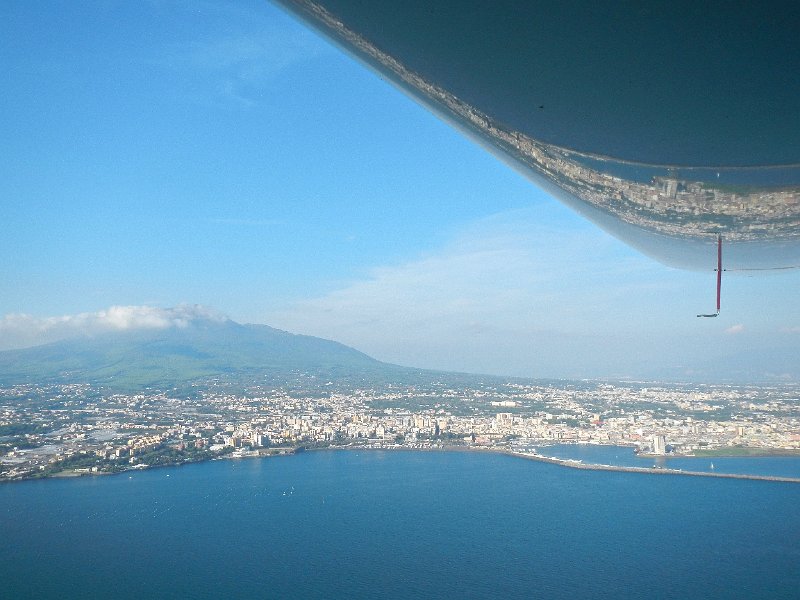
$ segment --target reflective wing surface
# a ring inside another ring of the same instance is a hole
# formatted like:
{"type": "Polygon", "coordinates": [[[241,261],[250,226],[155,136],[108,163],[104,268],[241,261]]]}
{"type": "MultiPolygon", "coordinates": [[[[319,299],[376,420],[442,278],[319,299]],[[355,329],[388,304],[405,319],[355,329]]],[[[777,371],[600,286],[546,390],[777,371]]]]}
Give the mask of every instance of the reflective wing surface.
{"type": "Polygon", "coordinates": [[[800,21],[799,8],[680,2],[645,8],[632,3],[606,6],[580,2],[537,3],[502,0],[371,2],[359,0],[278,0],[285,7],[588,218],[625,241],[667,264],[690,268],[714,269],[718,235],[724,239],[728,269],[773,269],[800,266],[800,76],[800,39],[793,25],[800,21]]]}

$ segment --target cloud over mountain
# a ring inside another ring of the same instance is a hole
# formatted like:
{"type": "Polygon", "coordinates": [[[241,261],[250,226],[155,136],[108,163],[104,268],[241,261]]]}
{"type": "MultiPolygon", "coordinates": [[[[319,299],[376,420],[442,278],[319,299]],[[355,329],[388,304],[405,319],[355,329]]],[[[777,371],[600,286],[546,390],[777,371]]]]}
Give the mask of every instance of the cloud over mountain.
{"type": "Polygon", "coordinates": [[[204,321],[225,322],[227,317],[211,309],[198,305],[183,304],[170,308],[164,308],[148,306],[113,306],[105,310],[53,317],[37,317],[25,314],[10,314],[0,318],[0,350],[27,347],[79,336],[92,336],[109,332],[152,329],[185,328],[195,321],[204,321]]]}

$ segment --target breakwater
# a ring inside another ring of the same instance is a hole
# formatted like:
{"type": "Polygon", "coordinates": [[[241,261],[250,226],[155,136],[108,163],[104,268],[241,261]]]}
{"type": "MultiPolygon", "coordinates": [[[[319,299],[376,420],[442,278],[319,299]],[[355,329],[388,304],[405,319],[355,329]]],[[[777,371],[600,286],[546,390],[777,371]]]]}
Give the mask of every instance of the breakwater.
{"type": "MultiPolygon", "coordinates": [[[[564,459],[544,456],[539,454],[508,450],[499,450],[501,453],[525,459],[554,464],[565,467],[582,470],[603,471],[611,471],[658,475],[687,476],[766,481],[789,483],[800,483],[800,478],[779,476],[709,472],[653,467],[653,468],[585,463],[572,459],[564,459]]],[[[497,452],[498,450],[490,450],[497,452]]]]}

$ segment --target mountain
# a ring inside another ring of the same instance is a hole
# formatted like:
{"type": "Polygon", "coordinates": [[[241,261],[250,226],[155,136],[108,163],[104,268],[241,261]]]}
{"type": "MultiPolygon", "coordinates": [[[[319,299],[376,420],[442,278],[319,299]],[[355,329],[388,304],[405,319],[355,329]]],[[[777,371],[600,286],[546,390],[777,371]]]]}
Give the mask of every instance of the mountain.
{"type": "Polygon", "coordinates": [[[37,383],[67,383],[88,382],[126,390],[147,387],[168,387],[207,377],[232,375],[275,374],[301,371],[329,376],[348,375],[355,372],[376,373],[399,368],[378,361],[352,348],[334,341],[303,335],[297,335],[262,325],[244,325],[228,320],[196,319],[182,327],[122,331],[87,337],[77,337],[35,347],[0,352],[0,384],[37,383]]]}

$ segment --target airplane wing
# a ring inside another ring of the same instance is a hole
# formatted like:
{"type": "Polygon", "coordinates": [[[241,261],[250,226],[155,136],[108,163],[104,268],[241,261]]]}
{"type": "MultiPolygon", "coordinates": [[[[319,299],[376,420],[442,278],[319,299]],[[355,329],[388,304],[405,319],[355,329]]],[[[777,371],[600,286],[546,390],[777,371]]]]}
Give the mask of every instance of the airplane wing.
{"type": "Polygon", "coordinates": [[[539,3],[514,0],[406,0],[392,3],[357,0],[275,0],[284,7],[562,201],[619,238],[664,263],[684,268],[713,269],[717,236],[725,238],[727,263],[733,271],[785,268],[800,265],[800,77],[800,39],[792,25],[800,21],[800,8],[681,2],[653,6],[573,1],[539,3]]]}

